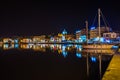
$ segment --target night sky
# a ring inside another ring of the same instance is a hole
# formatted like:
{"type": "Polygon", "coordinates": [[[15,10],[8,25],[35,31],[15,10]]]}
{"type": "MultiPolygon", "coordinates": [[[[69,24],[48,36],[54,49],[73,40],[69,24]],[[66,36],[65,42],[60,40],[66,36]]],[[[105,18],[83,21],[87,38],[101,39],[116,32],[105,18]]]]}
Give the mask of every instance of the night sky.
{"type": "Polygon", "coordinates": [[[79,0],[79,2],[68,1],[59,1],[55,0],[57,1],[46,2],[34,1],[19,2],[15,1],[9,1],[1,2],[0,5],[0,36],[24,36],[48,34],[56,33],[61,32],[65,28],[68,32],[69,33],[75,33],[76,30],[79,30],[85,27],[85,21],[88,20],[89,26],[91,26],[94,20],[94,18],[97,13],[98,8],[101,8],[102,12],[110,26],[111,28],[112,26],[113,30],[120,30],[120,8],[119,2],[118,2],[114,0],[79,0]]]}

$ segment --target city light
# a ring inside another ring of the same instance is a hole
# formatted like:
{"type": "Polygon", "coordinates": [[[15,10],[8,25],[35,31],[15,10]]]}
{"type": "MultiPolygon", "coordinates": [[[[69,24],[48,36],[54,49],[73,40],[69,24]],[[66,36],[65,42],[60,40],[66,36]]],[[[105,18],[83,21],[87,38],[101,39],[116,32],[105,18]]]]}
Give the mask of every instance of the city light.
{"type": "Polygon", "coordinates": [[[95,28],[95,26],[91,26],[90,30],[94,30],[95,28]]]}

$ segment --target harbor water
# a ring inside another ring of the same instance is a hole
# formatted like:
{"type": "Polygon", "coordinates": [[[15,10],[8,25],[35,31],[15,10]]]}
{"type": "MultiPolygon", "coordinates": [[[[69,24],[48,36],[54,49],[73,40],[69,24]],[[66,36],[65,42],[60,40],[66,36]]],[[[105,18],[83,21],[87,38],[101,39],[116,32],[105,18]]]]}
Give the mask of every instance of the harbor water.
{"type": "Polygon", "coordinates": [[[112,50],[84,50],[82,49],[82,45],[68,44],[2,44],[0,48],[0,69],[1,75],[0,80],[101,80],[102,77],[112,57],[114,53],[114,51],[112,50]]]}

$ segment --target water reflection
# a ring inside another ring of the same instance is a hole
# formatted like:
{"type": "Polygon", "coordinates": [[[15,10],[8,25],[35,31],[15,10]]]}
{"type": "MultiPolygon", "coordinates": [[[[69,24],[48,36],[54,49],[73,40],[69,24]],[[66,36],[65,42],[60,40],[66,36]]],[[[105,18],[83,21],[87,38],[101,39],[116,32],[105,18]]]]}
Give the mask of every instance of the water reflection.
{"type": "Polygon", "coordinates": [[[5,50],[15,48],[14,44],[3,44],[3,49],[5,50]]]}
{"type": "Polygon", "coordinates": [[[81,58],[82,58],[82,54],[80,53],[76,53],[76,57],[81,58]]]}
{"type": "Polygon", "coordinates": [[[103,74],[102,69],[102,61],[106,61],[110,60],[110,58],[106,58],[105,55],[113,55],[114,53],[114,51],[109,49],[110,50],[84,50],[82,49],[82,45],[66,44],[4,44],[0,47],[4,50],[17,49],[24,50],[22,49],[26,50],[30,50],[29,49],[34,51],[41,52],[47,52],[45,51],[50,50],[52,52],[56,52],[59,54],[57,55],[62,55],[62,57],[67,58],[70,53],[72,53],[72,55],[74,55],[77,59],[81,60],[85,59],[85,65],[86,71],[86,75],[88,79],[87,80],[91,79],[89,78],[94,74],[90,71],[92,67],[94,72],[94,64],[96,64],[97,62],[99,69],[98,67],[99,73],[99,79],[101,80],[102,74],[103,74]]]}
{"type": "MultiPolygon", "coordinates": [[[[50,49],[52,51],[56,51],[60,54],[64,54],[63,55],[65,58],[68,54],[68,52],[76,52],[76,57],[81,58],[84,53],[96,54],[97,53],[108,54],[112,55],[110,54],[114,54],[115,51],[110,49],[104,50],[100,50],[86,49],[82,49],[82,45],[67,44],[2,44],[4,45],[0,46],[3,50],[12,49],[22,49],[20,50],[25,49],[31,49],[35,51],[47,52],[46,51],[46,49],[50,49]]],[[[96,60],[94,56],[90,58],[92,59],[91,60],[95,61],[96,60]]]]}

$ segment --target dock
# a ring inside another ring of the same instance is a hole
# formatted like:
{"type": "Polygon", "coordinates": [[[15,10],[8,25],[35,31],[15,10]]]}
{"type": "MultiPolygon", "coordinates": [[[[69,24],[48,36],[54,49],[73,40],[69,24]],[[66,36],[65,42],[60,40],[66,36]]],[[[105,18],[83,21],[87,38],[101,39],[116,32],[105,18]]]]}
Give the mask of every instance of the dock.
{"type": "Polygon", "coordinates": [[[108,64],[108,68],[107,68],[105,73],[104,74],[102,78],[102,80],[120,80],[120,54],[114,54],[114,55],[109,65],[108,64]]]}

